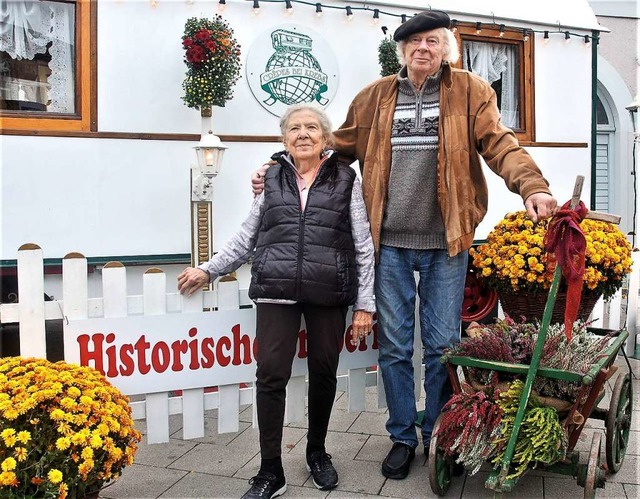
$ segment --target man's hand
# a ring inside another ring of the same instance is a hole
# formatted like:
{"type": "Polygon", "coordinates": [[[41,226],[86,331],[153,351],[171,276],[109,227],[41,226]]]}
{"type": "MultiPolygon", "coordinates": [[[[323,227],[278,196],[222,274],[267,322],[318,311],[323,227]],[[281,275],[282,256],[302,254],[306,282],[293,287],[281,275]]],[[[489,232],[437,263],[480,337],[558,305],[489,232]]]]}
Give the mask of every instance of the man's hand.
{"type": "Polygon", "coordinates": [[[178,282],[178,288],[181,294],[185,294],[189,296],[206,285],[209,281],[209,275],[201,269],[190,267],[184,270],[177,278],[178,282]]]}
{"type": "Polygon", "coordinates": [[[352,345],[356,345],[371,332],[372,326],[372,313],[361,310],[353,312],[351,339],[352,345]]]}
{"type": "Polygon", "coordinates": [[[534,193],[525,200],[525,207],[528,214],[534,223],[542,219],[552,216],[556,213],[558,208],[556,199],[548,193],[534,193]]]}
{"type": "Polygon", "coordinates": [[[251,175],[251,182],[252,190],[255,197],[261,194],[264,189],[264,179],[266,172],[270,165],[270,162],[263,165],[251,175]]]}

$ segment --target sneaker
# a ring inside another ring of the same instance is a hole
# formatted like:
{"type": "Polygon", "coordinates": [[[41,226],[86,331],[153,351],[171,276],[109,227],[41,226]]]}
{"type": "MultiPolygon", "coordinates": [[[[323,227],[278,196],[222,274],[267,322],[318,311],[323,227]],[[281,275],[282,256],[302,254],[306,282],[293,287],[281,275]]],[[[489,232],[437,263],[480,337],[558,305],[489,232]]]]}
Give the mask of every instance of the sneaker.
{"type": "Polygon", "coordinates": [[[258,474],[249,480],[251,487],[242,497],[242,499],[268,499],[277,497],[285,493],[287,489],[286,481],[284,475],[276,477],[273,473],[259,471],[258,474]]]}
{"type": "Polygon", "coordinates": [[[307,468],[312,474],[314,485],[320,490],[329,490],[335,488],[339,482],[337,473],[331,462],[331,456],[324,451],[318,451],[311,453],[307,460],[307,468]]]}

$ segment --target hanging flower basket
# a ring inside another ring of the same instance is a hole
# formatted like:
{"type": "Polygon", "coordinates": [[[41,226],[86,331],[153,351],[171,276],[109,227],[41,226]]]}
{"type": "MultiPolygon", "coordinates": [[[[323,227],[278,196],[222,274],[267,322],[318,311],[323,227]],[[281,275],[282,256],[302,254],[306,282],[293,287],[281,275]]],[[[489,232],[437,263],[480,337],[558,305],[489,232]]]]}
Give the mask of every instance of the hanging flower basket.
{"type": "Polygon", "coordinates": [[[221,16],[217,15],[213,19],[201,18],[191,18],[186,21],[182,44],[185,51],[184,60],[187,67],[186,77],[182,86],[185,93],[182,99],[189,108],[204,109],[214,106],[222,106],[233,97],[233,88],[240,76],[240,46],[233,35],[233,30],[221,16]]]}

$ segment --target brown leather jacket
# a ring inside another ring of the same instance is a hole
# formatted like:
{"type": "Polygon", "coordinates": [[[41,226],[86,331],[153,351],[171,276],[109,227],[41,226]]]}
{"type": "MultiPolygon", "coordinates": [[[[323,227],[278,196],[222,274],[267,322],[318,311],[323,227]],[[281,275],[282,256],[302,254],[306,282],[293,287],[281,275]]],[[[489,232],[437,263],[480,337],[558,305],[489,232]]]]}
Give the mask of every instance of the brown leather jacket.
{"type": "MultiPolygon", "coordinates": [[[[447,239],[448,253],[451,257],[471,247],[475,230],[487,212],[488,192],[480,160],[481,155],[491,170],[503,178],[509,190],[519,194],[523,200],[536,192],[550,193],[547,182],[529,154],[520,147],[514,133],[501,123],[495,93],[486,81],[467,71],[456,69],[444,64],[440,92],[438,175],[437,193],[447,239]]],[[[388,189],[391,160],[391,131],[397,93],[397,77],[393,75],[379,79],[362,90],[351,103],[345,122],[335,133],[336,150],[359,161],[363,180],[362,185],[377,256],[379,249],[380,235],[388,189]]]]}

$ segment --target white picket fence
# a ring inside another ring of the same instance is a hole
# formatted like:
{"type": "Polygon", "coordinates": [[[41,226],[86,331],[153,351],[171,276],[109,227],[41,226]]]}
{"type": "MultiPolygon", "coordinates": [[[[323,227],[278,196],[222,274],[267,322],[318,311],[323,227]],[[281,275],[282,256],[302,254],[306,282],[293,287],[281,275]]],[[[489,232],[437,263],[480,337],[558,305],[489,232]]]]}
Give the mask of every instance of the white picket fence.
{"type": "MultiPolygon", "coordinates": [[[[150,268],[143,276],[143,295],[127,296],[127,280],[126,269],[120,262],[110,262],[102,268],[102,298],[88,298],[88,274],[86,257],[78,253],[70,253],[62,260],[62,300],[44,301],[44,272],[42,251],[36,244],[25,244],[18,251],[17,260],[19,303],[0,304],[0,320],[1,324],[20,323],[20,354],[24,357],[46,357],[46,341],[45,320],[62,319],[65,324],[75,320],[97,318],[115,318],[172,314],[190,314],[210,309],[211,321],[215,323],[217,311],[232,310],[252,305],[246,290],[240,290],[236,279],[222,280],[215,291],[198,292],[189,298],[174,292],[167,293],[166,275],[160,269],[150,268]]],[[[165,442],[169,440],[169,415],[182,414],[184,439],[204,437],[204,410],[218,409],[218,433],[238,432],[240,407],[254,402],[253,374],[242,383],[222,384],[214,377],[202,376],[201,387],[184,389],[178,384],[170,391],[155,393],[152,386],[148,386],[148,392],[131,403],[134,419],[146,419],[148,443],[165,442]],[[204,390],[208,387],[217,387],[217,391],[204,390]]],[[[340,377],[341,388],[348,392],[348,411],[360,411],[365,409],[365,387],[378,384],[378,407],[385,407],[384,389],[377,373],[367,369],[372,366],[371,355],[363,357],[362,365],[357,365],[358,359],[356,351],[356,366],[351,359],[350,368],[340,377]]],[[[286,422],[302,421],[305,416],[306,381],[304,373],[291,378],[287,388],[286,422]]],[[[65,340],[65,361],[80,362],[77,346],[65,340]]],[[[257,420],[254,405],[254,426],[257,420]]]]}
{"type": "MultiPolygon", "coordinates": [[[[120,262],[110,262],[102,268],[102,297],[89,299],[87,262],[83,255],[71,252],[63,260],[63,300],[44,301],[44,271],[42,250],[36,244],[26,244],[19,249],[17,258],[19,303],[0,304],[0,324],[19,323],[21,356],[26,357],[46,357],[45,320],[62,319],[66,322],[94,318],[114,318],[184,314],[211,310],[211,320],[215,321],[217,311],[233,310],[252,305],[245,290],[240,290],[236,280],[222,280],[215,291],[198,292],[188,299],[175,292],[167,293],[166,275],[158,268],[150,268],[143,276],[143,295],[127,296],[127,280],[126,269],[120,262]]],[[[248,376],[244,382],[228,384],[204,375],[200,386],[184,389],[178,384],[171,391],[155,392],[152,386],[131,405],[135,419],[146,419],[148,443],[155,443],[169,441],[169,416],[183,414],[183,439],[204,437],[204,410],[218,409],[218,433],[238,432],[241,406],[253,403],[253,420],[256,425],[253,383],[253,376],[248,376]],[[211,386],[217,386],[217,391],[204,391],[211,386]]],[[[362,356],[362,365],[354,364],[339,378],[340,387],[348,392],[348,410],[353,411],[365,410],[365,387],[377,386],[378,408],[386,407],[384,389],[378,371],[369,370],[371,357],[362,356]]],[[[638,300],[640,259],[637,251],[634,255],[634,270],[630,277],[625,324],[630,334],[624,351],[630,355],[634,354],[638,329],[638,300]]],[[[299,373],[290,380],[287,391],[286,421],[294,422],[304,420],[306,387],[305,373],[299,373]]],[[[609,303],[598,302],[592,316],[596,319],[595,326],[615,329],[621,326],[622,298],[620,293],[609,303]]],[[[416,378],[416,395],[420,396],[421,386],[420,335],[416,335],[414,363],[416,378]]],[[[65,341],[65,361],[79,362],[77,346],[65,341]]]]}

